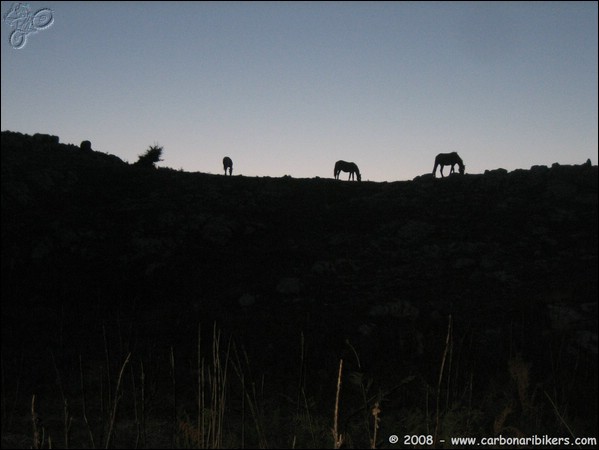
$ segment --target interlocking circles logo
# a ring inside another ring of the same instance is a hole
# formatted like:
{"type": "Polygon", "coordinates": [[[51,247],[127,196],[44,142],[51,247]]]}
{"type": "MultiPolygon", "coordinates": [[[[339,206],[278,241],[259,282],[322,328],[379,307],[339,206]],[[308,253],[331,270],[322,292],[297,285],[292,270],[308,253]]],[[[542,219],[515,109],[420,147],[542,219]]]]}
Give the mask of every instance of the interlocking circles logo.
{"type": "Polygon", "coordinates": [[[54,23],[53,11],[48,8],[41,9],[34,13],[28,4],[18,3],[14,3],[9,10],[4,16],[4,20],[7,24],[16,29],[10,34],[9,41],[11,46],[16,49],[22,49],[26,44],[28,35],[48,28],[54,23]]]}

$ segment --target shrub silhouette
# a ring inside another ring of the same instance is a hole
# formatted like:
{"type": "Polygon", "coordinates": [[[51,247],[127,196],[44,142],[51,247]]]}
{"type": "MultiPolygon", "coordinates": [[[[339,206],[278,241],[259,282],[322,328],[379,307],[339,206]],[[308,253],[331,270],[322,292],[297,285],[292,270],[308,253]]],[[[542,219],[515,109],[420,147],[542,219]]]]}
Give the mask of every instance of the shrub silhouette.
{"type": "Polygon", "coordinates": [[[135,165],[143,167],[148,167],[155,168],[155,163],[162,161],[161,157],[163,149],[164,148],[158,145],[154,145],[149,147],[147,151],[144,154],[140,155],[138,160],[135,165]]]}

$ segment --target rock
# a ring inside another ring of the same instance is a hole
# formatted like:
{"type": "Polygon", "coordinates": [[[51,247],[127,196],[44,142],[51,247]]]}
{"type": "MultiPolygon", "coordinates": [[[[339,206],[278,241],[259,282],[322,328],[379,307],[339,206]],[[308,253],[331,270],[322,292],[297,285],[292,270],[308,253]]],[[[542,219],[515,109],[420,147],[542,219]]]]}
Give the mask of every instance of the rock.
{"type": "Polygon", "coordinates": [[[412,320],[417,319],[420,311],[409,302],[404,300],[396,300],[398,301],[375,305],[370,309],[369,314],[371,317],[390,316],[398,318],[406,318],[412,320]]]}
{"type": "Polygon", "coordinates": [[[254,305],[256,301],[256,297],[253,295],[245,293],[238,300],[239,305],[243,307],[246,307],[254,305]]]}
{"type": "Polygon", "coordinates": [[[311,271],[320,276],[335,274],[336,270],[335,271],[335,267],[331,262],[327,261],[318,261],[313,264],[311,271]]]}
{"type": "Polygon", "coordinates": [[[83,151],[92,151],[91,142],[87,140],[83,140],[80,145],[80,149],[83,151]]]}
{"type": "Polygon", "coordinates": [[[203,227],[202,232],[202,237],[206,240],[216,244],[223,245],[229,242],[233,234],[232,230],[229,224],[223,219],[213,218],[203,227]]]}
{"type": "Polygon", "coordinates": [[[287,277],[280,280],[278,284],[276,289],[278,293],[285,295],[296,295],[300,293],[302,288],[301,282],[298,278],[292,277],[287,277]]]}

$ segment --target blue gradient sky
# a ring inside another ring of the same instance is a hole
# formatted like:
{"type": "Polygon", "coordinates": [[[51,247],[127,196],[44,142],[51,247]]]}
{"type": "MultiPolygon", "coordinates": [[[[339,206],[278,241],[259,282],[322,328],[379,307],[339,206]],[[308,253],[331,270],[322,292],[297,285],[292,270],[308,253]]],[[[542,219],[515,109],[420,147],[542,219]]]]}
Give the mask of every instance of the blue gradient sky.
{"type": "MultiPolygon", "coordinates": [[[[222,157],[228,155],[234,160],[234,173],[249,176],[333,177],[334,162],[339,159],[357,162],[366,181],[399,181],[431,172],[436,153],[457,151],[465,161],[468,174],[501,167],[510,170],[541,164],[582,164],[589,158],[597,165],[598,139],[598,2],[402,3],[324,3],[28,2],[33,12],[45,7],[53,9],[54,25],[29,36],[25,46],[17,50],[9,45],[10,26],[3,21],[1,42],[1,130],[59,135],[61,142],[78,144],[90,139],[94,150],[114,154],[131,163],[153,143],[164,146],[162,167],[222,174],[222,157]]],[[[2,2],[2,17],[13,2],[2,2]]]]}

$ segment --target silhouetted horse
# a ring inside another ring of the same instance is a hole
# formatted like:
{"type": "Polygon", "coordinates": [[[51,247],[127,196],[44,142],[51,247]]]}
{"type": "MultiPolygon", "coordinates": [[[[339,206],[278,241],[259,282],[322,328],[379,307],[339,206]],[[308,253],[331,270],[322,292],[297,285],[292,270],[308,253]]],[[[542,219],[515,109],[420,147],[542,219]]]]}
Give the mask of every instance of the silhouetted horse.
{"type": "Polygon", "coordinates": [[[227,156],[223,158],[223,164],[225,175],[227,175],[227,168],[229,171],[229,175],[232,175],[233,165],[233,163],[230,157],[227,156]]]}
{"type": "Polygon", "coordinates": [[[433,172],[433,176],[436,176],[436,171],[438,166],[440,166],[440,172],[442,177],[444,177],[443,172],[443,167],[448,165],[451,166],[450,174],[455,172],[454,167],[457,164],[459,167],[459,173],[464,174],[465,170],[465,166],[462,160],[456,152],[450,153],[441,153],[436,156],[435,161],[433,172]]]}
{"type": "Polygon", "coordinates": [[[348,162],[340,160],[336,162],[334,169],[334,175],[335,179],[339,179],[339,175],[341,171],[345,172],[349,172],[349,176],[348,180],[355,179],[354,176],[357,177],[357,181],[361,181],[361,175],[359,170],[356,164],[352,162],[348,162]]]}

